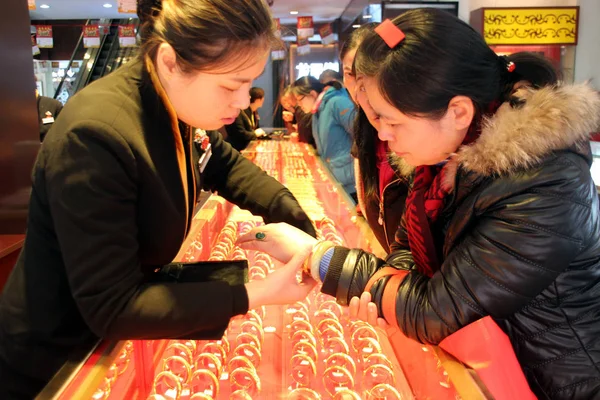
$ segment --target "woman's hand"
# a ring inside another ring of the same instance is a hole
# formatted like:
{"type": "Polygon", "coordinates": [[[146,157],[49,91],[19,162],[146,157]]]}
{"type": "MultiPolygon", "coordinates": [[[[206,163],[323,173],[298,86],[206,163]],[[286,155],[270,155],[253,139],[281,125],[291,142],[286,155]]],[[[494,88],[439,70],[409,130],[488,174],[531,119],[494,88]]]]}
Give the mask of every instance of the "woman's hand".
{"type": "Polygon", "coordinates": [[[244,250],[252,250],[264,252],[281,262],[288,263],[295,254],[302,253],[310,254],[314,245],[317,241],[316,239],[301,230],[286,223],[275,223],[254,228],[248,233],[238,238],[236,244],[244,250]]]}
{"type": "Polygon", "coordinates": [[[351,318],[357,318],[366,322],[373,326],[378,326],[386,331],[391,327],[383,318],[379,318],[376,304],[371,301],[371,294],[368,292],[363,292],[360,298],[356,297],[352,298],[349,305],[349,313],[351,318]]]}
{"type": "Polygon", "coordinates": [[[282,116],[283,120],[286,122],[292,122],[294,118],[294,114],[291,112],[287,111],[283,111],[282,116]]]}
{"type": "Polygon", "coordinates": [[[307,275],[303,274],[301,283],[297,280],[297,275],[301,268],[303,263],[310,253],[306,251],[296,253],[290,261],[284,266],[271,273],[263,280],[250,282],[246,284],[249,302],[249,309],[255,309],[264,305],[284,305],[291,304],[304,299],[316,285],[317,283],[314,279],[307,275]]]}

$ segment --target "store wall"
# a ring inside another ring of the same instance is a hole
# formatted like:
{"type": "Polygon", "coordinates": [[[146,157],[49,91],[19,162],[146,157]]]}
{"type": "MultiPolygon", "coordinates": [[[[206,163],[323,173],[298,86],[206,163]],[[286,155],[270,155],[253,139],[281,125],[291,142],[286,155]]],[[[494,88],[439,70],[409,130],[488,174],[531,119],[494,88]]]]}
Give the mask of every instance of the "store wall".
{"type": "Polygon", "coordinates": [[[26,1],[2,2],[2,13],[0,13],[0,53],[3,57],[0,66],[0,234],[24,233],[31,182],[31,169],[40,145],[37,110],[35,98],[35,87],[30,34],[30,20],[26,1]]]}
{"type": "Polygon", "coordinates": [[[596,89],[600,90],[600,46],[599,42],[600,34],[600,0],[579,0],[578,3],[580,7],[579,43],[576,49],[575,62],[575,82],[583,82],[589,80],[596,89]]]}
{"type": "Polygon", "coordinates": [[[269,60],[262,75],[253,82],[253,86],[262,88],[265,92],[265,100],[262,108],[259,109],[260,123],[261,127],[272,127],[273,123],[274,92],[272,74],[272,63],[269,57],[269,60]]]}

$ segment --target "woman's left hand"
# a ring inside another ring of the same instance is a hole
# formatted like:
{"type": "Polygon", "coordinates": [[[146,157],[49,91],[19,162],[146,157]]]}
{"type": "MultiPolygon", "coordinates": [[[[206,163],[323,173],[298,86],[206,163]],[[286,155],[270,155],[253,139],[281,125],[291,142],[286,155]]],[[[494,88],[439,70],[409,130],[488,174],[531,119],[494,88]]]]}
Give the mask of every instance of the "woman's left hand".
{"type": "Polygon", "coordinates": [[[352,298],[349,305],[350,318],[357,318],[366,322],[373,326],[378,326],[386,331],[391,326],[383,318],[379,318],[376,304],[371,301],[371,294],[368,292],[363,292],[360,298],[356,297],[352,298]]]}
{"type": "Polygon", "coordinates": [[[283,263],[288,263],[296,253],[307,252],[309,255],[317,240],[301,230],[286,223],[275,223],[254,228],[248,233],[238,238],[236,244],[244,250],[252,250],[266,253],[283,263]]]}

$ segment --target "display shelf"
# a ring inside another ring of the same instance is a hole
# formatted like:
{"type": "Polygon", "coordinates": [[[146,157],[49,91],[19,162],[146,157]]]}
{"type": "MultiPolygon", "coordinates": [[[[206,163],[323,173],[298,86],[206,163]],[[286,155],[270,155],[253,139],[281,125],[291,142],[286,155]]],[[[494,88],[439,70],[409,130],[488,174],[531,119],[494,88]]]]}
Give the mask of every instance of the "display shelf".
{"type": "MultiPolygon", "coordinates": [[[[185,400],[202,399],[380,399],[454,399],[466,394],[479,393],[473,399],[485,397],[472,374],[440,349],[420,344],[395,331],[391,334],[362,322],[350,320],[347,309],[337,305],[333,299],[314,290],[305,301],[291,305],[265,307],[233,319],[223,337],[217,341],[165,340],[138,340],[114,343],[102,342],[74,372],[60,382],[54,381],[45,392],[45,398],[110,400],[123,399],[185,400]]],[[[357,217],[352,201],[308,145],[284,141],[261,141],[252,143],[245,155],[289,188],[315,223],[319,236],[345,246],[365,249],[383,257],[385,253],[362,218],[357,217]]],[[[267,255],[235,248],[235,238],[264,222],[213,194],[196,213],[191,229],[175,261],[191,262],[203,260],[248,259],[250,280],[260,279],[281,265],[267,255]]]]}

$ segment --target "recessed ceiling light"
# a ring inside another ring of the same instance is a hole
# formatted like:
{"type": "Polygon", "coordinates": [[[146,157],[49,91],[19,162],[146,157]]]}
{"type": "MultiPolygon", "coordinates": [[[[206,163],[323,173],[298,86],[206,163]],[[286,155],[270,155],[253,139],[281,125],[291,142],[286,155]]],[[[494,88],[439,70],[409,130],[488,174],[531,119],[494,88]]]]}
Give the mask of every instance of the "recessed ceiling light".
{"type": "Polygon", "coordinates": [[[351,26],[354,28],[359,28],[362,26],[359,24],[355,24],[351,26]]]}
{"type": "Polygon", "coordinates": [[[40,8],[44,9],[48,9],[51,7],[47,4],[42,4],[41,3],[40,8]]]}
{"type": "Polygon", "coordinates": [[[363,16],[363,19],[371,19],[372,17],[372,15],[368,14],[367,14],[363,16]]]}
{"type": "Polygon", "coordinates": [[[109,3],[107,3],[103,4],[103,7],[106,8],[112,8],[113,6],[113,5],[109,3]]]}
{"type": "Polygon", "coordinates": [[[290,11],[290,14],[292,15],[296,15],[300,12],[296,11],[290,11]]]}

